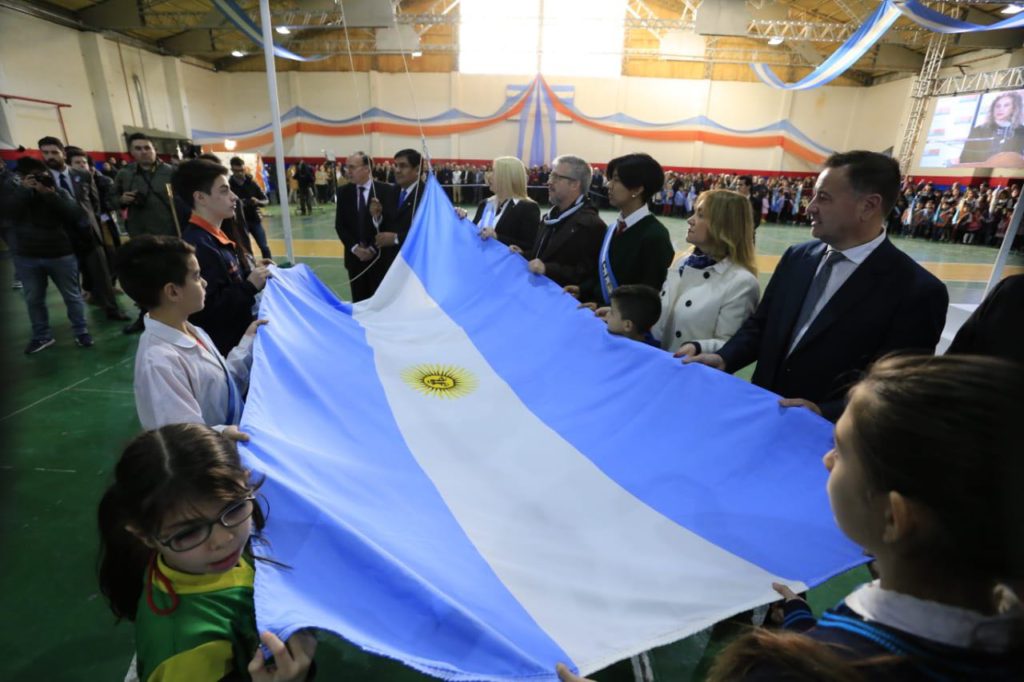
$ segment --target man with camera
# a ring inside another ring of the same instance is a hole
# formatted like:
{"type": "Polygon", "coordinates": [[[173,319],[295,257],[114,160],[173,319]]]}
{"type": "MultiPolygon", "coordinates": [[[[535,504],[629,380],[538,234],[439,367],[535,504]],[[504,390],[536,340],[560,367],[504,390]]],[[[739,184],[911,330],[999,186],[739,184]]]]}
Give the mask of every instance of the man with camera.
{"type": "MultiPolygon", "coordinates": [[[[174,170],[172,166],[161,161],[157,156],[153,144],[144,133],[134,133],[128,137],[129,150],[134,161],[121,169],[114,178],[112,197],[115,208],[127,209],[126,228],[130,237],[148,234],[155,235],[180,236],[175,218],[171,196],[168,190],[174,170]]],[[[144,327],[144,310],[139,316],[132,324],[125,327],[123,331],[128,334],[141,333],[144,327]]]]}
{"type": "Polygon", "coordinates": [[[21,178],[20,186],[14,176],[5,176],[0,191],[0,212],[10,223],[14,237],[14,255],[17,273],[23,284],[23,291],[32,328],[32,337],[25,350],[25,354],[34,354],[55,344],[49,320],[46,299],[47,281],[52,280],[60,292],[65,304],[76,344],[81,347],[91,347],[94,341],[88,331],[79,280],[78,262],[75,256],[76,244],[87,238],[84,211],[70,193],[59,189],[46,164],[36,159],[24,156],[17,161],[16,172],[21,178]]]}
{"type": "Polygon", "coordinates": [[[133,133],[128,139],[130,152],[134,161],[121,169],[115,177],[113,194],[115,207],[127,209],[126,226],[129,235],[133,237],[144,234],[179,236],[171,206],[171,200],[167,188],[171,181],[173,168],[159,159],[151,141],[142,133],[133,133]]]}

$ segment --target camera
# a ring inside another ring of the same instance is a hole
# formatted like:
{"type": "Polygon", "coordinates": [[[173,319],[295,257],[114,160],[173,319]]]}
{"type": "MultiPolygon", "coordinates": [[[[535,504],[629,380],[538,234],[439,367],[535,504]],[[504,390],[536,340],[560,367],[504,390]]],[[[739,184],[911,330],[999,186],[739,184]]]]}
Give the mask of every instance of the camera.
{"type": "Polygon", "coordinates": [[[134,199],[131,205],[138,207],[142,207],[146,202],[148,198],[148,192],[141,190],[136,190],[134,195],[134,199]]]}
{"type": "Polygon", "coordinates": [[[56,184],[51,174],[47,172],[45,173],[33,173],[28,176],[35,180],[40,185],[47,188],[54,189],[56,188],[56,184]]]}

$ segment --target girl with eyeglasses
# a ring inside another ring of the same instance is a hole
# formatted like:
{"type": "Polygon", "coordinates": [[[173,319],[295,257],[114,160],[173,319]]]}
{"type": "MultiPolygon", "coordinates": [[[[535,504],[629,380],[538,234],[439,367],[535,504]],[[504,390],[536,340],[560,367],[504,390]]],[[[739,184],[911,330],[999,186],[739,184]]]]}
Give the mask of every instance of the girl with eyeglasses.
{"type": "Polygon", "coordinates": [[[253,598],[254,562],[251,545],[259,540],[265,517],[254,496],[263,481],[252,481],[231,441],[206,425],[177,424],[144,433],[129,443],[115,469],[115,480],[100,501],[98,517],[101,538],[99,582],[115,616],[135,622],[138,679],[143,681],[185,679],[245,679],[287,682],[307,680],[317,642],[309,632],[298,632],[285,643],[269,632],[257,633],[253,598]],[[268,662],[258,647],[262,643],[274,658],[268,662]]]}

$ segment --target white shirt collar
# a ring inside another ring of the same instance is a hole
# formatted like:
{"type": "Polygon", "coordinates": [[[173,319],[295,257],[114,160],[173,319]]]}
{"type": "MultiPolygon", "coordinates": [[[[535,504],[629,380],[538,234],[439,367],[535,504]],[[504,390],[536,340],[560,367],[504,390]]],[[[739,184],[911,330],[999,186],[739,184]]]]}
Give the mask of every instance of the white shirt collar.
{"type": "MultiPolygon", "coordinates": [[[[198,345],[194,337],[159,321],[154,319],[147,313],[144,318],[145,331],[164,341],[183,348],[191,348],[198,345]]],[[[191,329],[191,324],[186,321],[186,326],[191,329]]]]}
{"type": "Polygon", "coordinates": [[[651,214],[645,202],[645,204],[633,212],[629,215],[624,217],[620,216],[624,221],[627,229],[635,224],[645,217],[651,214]]]}
{"type": "Polygon", "coordinates": [[[890,590],[883,589],[877,580],[859,588],[845,599],[846,605],[863,618],[924,639],[953,647],[998,652],[1006,651],[1010,647],[1015,622],[1020,616],[1015,612],[994,616],[989,616],[965,609],[922,599],[890,590]]]}
{"type": "Polygon", "coordinates": [[[372,191],[373,180],[372,178],[365,183],[358,185],[359,188],[362,188],[367,190],[368,197],[372,191]]]}
{"type": "Polygon", "coordinates": [[[886,237],[886,229],[883,227],[880,234],[869,242],[840,251],[848,260],[857,265],[860,265],[882,242],[886,237]]]}
{"type": "Polygon", "coordinates": [[[417,180],[406,188],[399,188],[399,192],[405,192],[407,196],[411,195],[415,192],[418,185],[420,181],[417,180]]]}

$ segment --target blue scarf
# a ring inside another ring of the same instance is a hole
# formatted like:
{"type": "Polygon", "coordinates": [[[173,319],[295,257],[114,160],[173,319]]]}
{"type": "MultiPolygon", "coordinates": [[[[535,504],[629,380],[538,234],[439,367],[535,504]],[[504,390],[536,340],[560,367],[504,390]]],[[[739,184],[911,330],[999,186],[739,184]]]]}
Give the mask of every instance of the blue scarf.
{"type": "Polygon", "coordinates": [[[715,264],[717,261],[713,258],[707,255],[695,248],[693,252],[685,259],[679,270],[680,277],[684,268],[689,267],[702,270],[715,264]]]}

